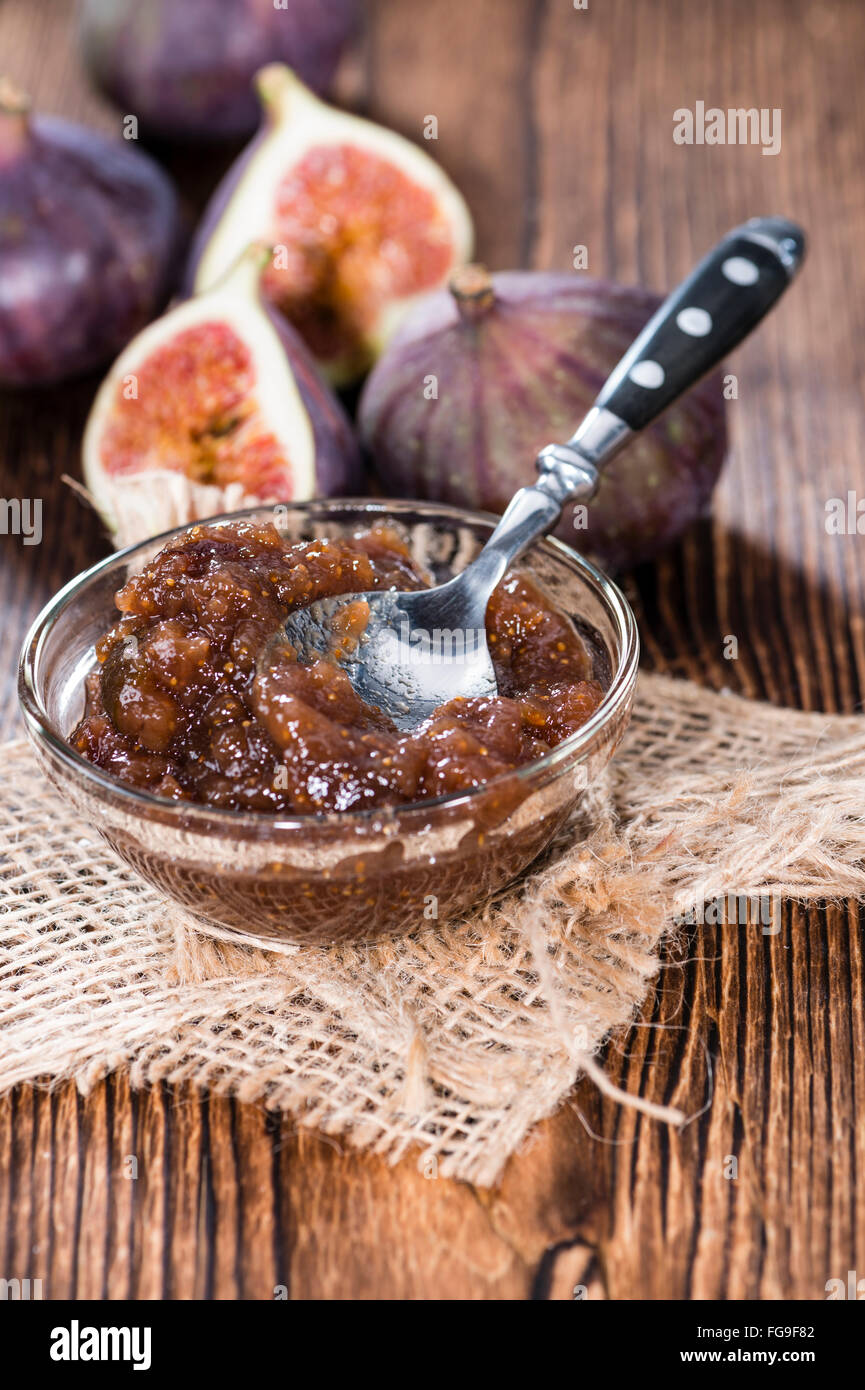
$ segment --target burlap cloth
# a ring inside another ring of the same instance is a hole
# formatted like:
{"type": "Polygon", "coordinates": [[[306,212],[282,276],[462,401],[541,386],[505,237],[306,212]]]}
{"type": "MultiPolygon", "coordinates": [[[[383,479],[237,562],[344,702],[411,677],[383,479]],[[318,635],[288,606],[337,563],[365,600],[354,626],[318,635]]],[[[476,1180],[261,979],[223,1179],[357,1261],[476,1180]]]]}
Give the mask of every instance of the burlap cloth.
{"type": "MultiPolygon", "coordinates": [[[[396,1160],[412,1148],[425,1171],[491,1184],[534,1124],[557,1108],[581,1070],[611,1090],[595,1056],[609,1032],[633,1019],[659,966],[659,948],[677,916],[723,895],[778,895],[807,900],[865,894],[865,719],[796,713],[708,692],[689,683],[642,675],[632,727],[603,784],[590,790],[575,821],[530,873],[459,926],[437,927],[385,945],[317,950],[245,948],[208,937],[127,870],[45,782],[23,741],[3,747],[0,799],[0,1091],[25,1080],[72,1077],[84,1091],[111,1069],[128,1064],[134,1084],[188,1081],[292,1114],[296,1121],[396,1160]]],[[[679,1113],[627,1098],[674,1123],[679,1113]]]]}

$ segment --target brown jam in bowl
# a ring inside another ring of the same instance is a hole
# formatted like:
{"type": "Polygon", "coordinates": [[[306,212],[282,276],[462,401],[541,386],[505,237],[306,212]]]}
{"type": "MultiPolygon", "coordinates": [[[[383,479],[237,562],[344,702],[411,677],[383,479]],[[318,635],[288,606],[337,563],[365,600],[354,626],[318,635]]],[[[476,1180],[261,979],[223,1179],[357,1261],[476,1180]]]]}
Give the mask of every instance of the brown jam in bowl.
{"type": "Polygon", "coordinates": [[[475,788],[537,760],[579,729],[599,706],[603,695],[588,647],[569,618],[557,610],[527,574],[515,569],[498,586],[487,608],[486,629],[499,691],[495,697],[452,700],[415,731],[400,734],[384,714],[359,699],[337,662],[323,658],[301,666],[288,648],[269,669],[255,670],[260,651],[290,612],[319,598],[392,587],[407,590],[430,583],[398,527],[387,523],[326,540],[285,541],[269,522],[237,521],[196,526],[165,546],[115,597],[121,618],[97,645],[98,668],[87,678],[85,713],[69,740],[78,753],[125,784],[171,800],[242,812],[305,815],[407,806],[475,788]]]}
{"type": "Polygon", "coordinates": [[[335,664],[281,664],[265,679],[256,675],[256,656],[289,611],[319,595],[446,582],[473,560],[496,524],[489,517],[422,501],[316,500],[251,510],[172,533],[162,545],[150,541],[108,557],[65,587],[37,617],[23,649],[19,685],[26,728],[41,766],[88,828],[97,832],[138,875],[193,917],[199,928],[243,942],[325,947],[458,923],[527,868],[563,827],[578,835],[573,809],[606,767],[628,724],[640,651],[633,613],[616,587],[576,552],[552,539],[535,544],[493,597],[486,616],[499,687],[495,699],[451,705],[411,735],[400,734],[353,697],[335,664]]]}

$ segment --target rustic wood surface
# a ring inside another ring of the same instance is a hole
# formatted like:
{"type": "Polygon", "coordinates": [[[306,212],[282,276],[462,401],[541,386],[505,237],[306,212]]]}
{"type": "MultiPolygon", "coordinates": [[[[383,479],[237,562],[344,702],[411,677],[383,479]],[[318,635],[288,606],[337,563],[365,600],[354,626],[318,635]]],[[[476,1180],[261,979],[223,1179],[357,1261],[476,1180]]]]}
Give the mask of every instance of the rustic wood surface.
{"type": "MultiPolygon", "coordinates": [[[[254,1107],[164,1089],[135,1094],[119,1073],[81,1099],[68,1085],[52,1092],[23,1087],[0,1102],[0,1276],[43,1278],[46,1298],[270,1298],[279,1284],[294,1298],[570,1298],[579,1284],[595,1299],[823,1298],[825,1281],[865,1265],[865,1111],[864,938],[855,906],[820,912],[787,907],[780,935],[706,927],[668,958],[640,1023],[610,1045],[605,1062],[617,1083],[696,1117],[678,1134],[604,1101],[583,1081],[557,1116],[540,1127],[494,1193],[419,1175],[410,1159],[395,1168],[304,1133],[254,1107]]],[[[826,535],[825,499],[865,488],[862,379],[865,89],[865,13],[857,0],[745,0],[591,0],[587,11],[562,0],[379,0],[342,78],[343,99],[418,139],[426,114],[439,117],[438,156],[471,199],[482,256],[493,266],[570,267],[573,246],[587,246],[590,272],[668,288],[726,227],[757,212],[787,212],[810,231],[810,261],[798,286],[731,364],[740,395],[730,406],[731,455],[712,515],[658,564],[629,577],[649,665],[785,705],[825,711],[857,709],[865,680],[863,537],[826,535]],[[782,109],[782,153],[767,158],[757,147],[675,146],[672,112],[697,103],[782,109]],[[738,637],[738,659],[724,660],[724,636],[738,637]]],[[[0,493],[44,499],[44,543],[30,548],[5,537],[0,589],[4,636],[0,721],[4,737],[18,732],[13,667],[25,625],[58,586],[105,551],[98,523],[58,480],[77,471],[80,429],[95,383],[89,380],[43,397],[0,398],[0,493]]],[[[71,39],[71,5],[59,0],[0,0],[0,64],[46,108],[116,130],[118,117],[85,86],[71,39]]],[[[212,160],[172,159],[191,206],[213,180],[212,160]]]]}

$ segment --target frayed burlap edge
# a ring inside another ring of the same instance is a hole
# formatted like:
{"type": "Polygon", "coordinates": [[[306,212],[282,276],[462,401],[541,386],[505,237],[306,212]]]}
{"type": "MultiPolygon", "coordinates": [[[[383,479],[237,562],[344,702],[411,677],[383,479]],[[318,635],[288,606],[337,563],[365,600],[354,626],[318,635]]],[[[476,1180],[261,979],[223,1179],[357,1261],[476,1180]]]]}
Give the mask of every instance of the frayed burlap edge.
{"type": "Polygon", "coordinates": [[[491,1184],[536,1122],[556,1110],[581,1070],[617,1097],[675,1123],[678,1113],[614,1091],[595,1059],[607,1034],[633,1019],[659,966],[658,949],[678,916],[728,894],[811,900],[865,894],[865,721],[783,711],[659,676],[642,676],[632,727],[603,784],[591,789],[573,822],[527,876],[456,927],[437,927],[394,942],[319,950],[246,946],[200,934],[191,920],[134,877],[60,801],[21,742],[5,746],[0,811],[0,1090],[27,1080],[73,1078],[84,1092],[115,1066],[128,1065],[133,1085],[185,1081],[291,1114],[297,1122],[396,1160],[413,1149],[424,1171],[491,1184]]]}

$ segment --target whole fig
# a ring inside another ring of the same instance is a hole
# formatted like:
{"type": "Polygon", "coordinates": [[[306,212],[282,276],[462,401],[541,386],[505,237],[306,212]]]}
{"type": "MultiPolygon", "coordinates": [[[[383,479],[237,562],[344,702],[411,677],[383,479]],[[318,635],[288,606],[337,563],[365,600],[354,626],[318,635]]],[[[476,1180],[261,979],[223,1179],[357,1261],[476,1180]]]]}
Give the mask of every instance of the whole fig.
{"type": "Polygon", "coordinates": [[[149,325],[129,343],[113,365],[95,399],[84,434],[83,455],[85,481],[91,497],[119,545],[136,542],[177,525],[258,503],[295,500],[356,490],[361,478],[359,448],[341,406],[325,384],[296,333],[260,298],[261,273],[272,257],[269,249],[252,244],[212,289],[179,304],[149,325]]]}
{"type": "Polygon", "coordinates": [[[96,84],[123,112],[137,116],[144,133],[162,138],[201,141],[246,137],[253,133],[259,121],[259,108],[251,83],[257,70],[270,61],[286,61],[315,91],[327,90],[344,48],[357,27],[359,0],[84,0],[80,33],[86,64],[96,84]]]}
{"type": "Polygon", "coordinates": [[[112,140],[84,127],[48,117],[29,117],[27,100],[7,82],[0,82],[0,364],[0,385],[17,387],[53,383],[85,372],[104,363],[163,305],[169,290],[179,244],[178,203],[168,178],[148,156],[119,140],[112,140]]]}
{"type": "MultiPolygon", "coordinates": [[[[650,292],[555,272],[504,272],[491,275],[481,266],[465,266],[454,275],[449,288],[430,295],[408,317],[367,380],[359,405],[360,434],[387,493],[501,512],[518,487],[534,481],[534,459],[543,445],[567,439],[590,407],[612,368],[662,301],[650,292]]],[[[614,569],[654,556],[704,510],[720,472],[727,444],[722,380],[716,372],[698,385],[639,436],[605,468],[597,494],[585,509],[567,504],[556,534],[614,569]]]]}

